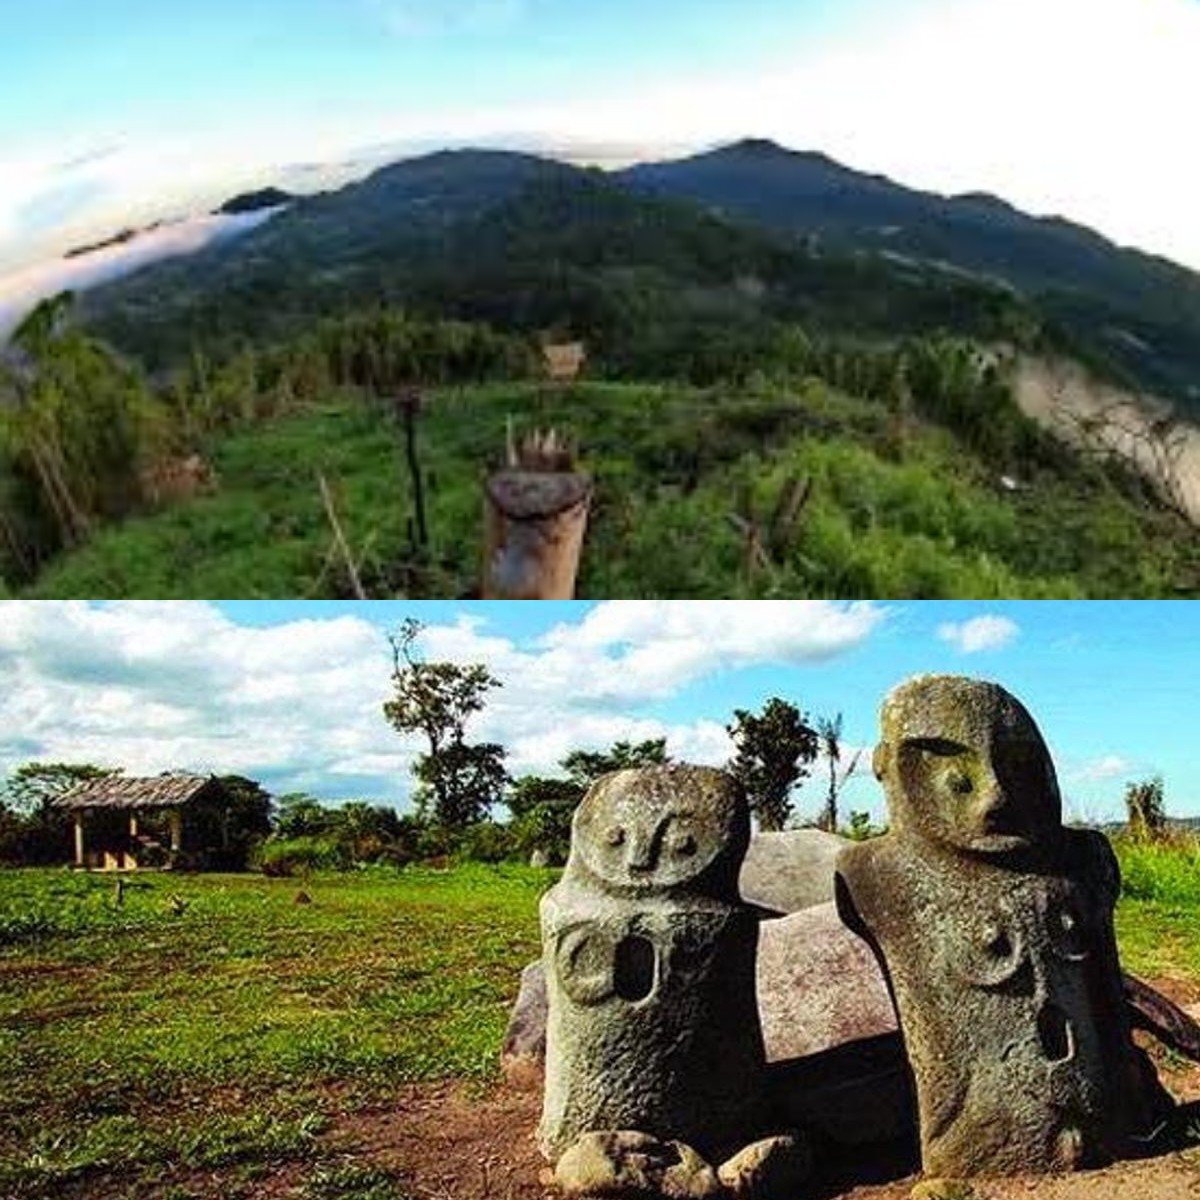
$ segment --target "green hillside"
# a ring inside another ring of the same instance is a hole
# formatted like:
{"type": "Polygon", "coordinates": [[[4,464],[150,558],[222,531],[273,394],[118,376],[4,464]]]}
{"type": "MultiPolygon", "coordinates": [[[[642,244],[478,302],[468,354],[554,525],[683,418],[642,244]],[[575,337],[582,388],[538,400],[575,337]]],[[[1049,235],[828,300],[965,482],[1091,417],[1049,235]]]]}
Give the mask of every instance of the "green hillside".
{"type": "Polygon", "coordinates": [[[584,464],[596,475],[598,500],[584,558],[580,595],[601,597],[839,596],[844,597],[1136,596],[1200,593],[1200,552],[1187,525],[1147,505],[1134,484],[1077,467],[1039,469],[1016,494],[1005,491],[992,464],[947,430],[915,418],[901,435],[882,406],[844,395],[814,380],[804,384],[702,389],[682,385],[588,384],[561,396],[532,385],[498,384],[438,390],[421,427],[422,462],[429,477],[433,548],[429,562],[413,561],[405,529],[413,508],[394,426],[386,414],[350,391],[212,443],[220,491],[107,530],[48,569],[27,593],[35,596],[246,597],[349,595],[349,577],[335,554],[316,475],[326,476],[371,595],[466,595],[479,584],[483,466],[503,447],[506,425],[568,428],[579,438],[584,464]],[[813,481],[812,500],[794,530],[781,534],[770,565],[748,566],[744,539],[731,517],[759,517],[765,531],[782,492],[793,478],[813,481]]]}
{"type": "MultiPolygon", "coordinates": [[[[1121,468],[1085,462],[1020,416],[998,348],[1050,357],[1069,354],[1112,378],[1131,376],[1085,328],[1064,325],[1029,290],[922,258],[811,244],[758,212],[741,221],[686,198],[647,194],[639,184],[512,153],[461,151],[400,163],[339,192],[302,200],[239,241],[158,265],[87,295],[78,311],[60,299],[34,313],[0,361],[0,581],[29,595],[264,596],[337,594],[351,583],[331,549],[317,475],[328,479],[373,595],[462,596],[478,586],[482,471],[504,446],[506,423],[565,429],[598,481],[597,504],[580,586],[583,595],[1155,596],[1200,594],[1196,531],[1121,468]],[[411,509],[384,398],[413,383],[439,390],[421,428],[436,544],[414,555],[407,534],[411,509]],[[590,383],[561,397],[532,387],[541,337],[586,339],[590,383]],[[771,526],[782,497],[811,485],[809,502],[792,529],[771,526]],[[205,493],[171,479],[196,468],[205,493]]],[[[759,185],[762,205],[813,169],[818,203],[841,204],[848,228],[858,205],[921,206],[921,198],[873,178],[856,199],[853,172],[759,145],[706,160],[759,185]]],[[[1095,290],[1072,293],[1082,307],[1130,301],[1122,288],[1093,274],[1095,290]]],[[[977,199],[963,202],[1018,227],[1023,253],[1034,253],[1026,218],[977,199]]]]}
{"type": "Polygon", "coordinates": [[[621,174],[622,183],[650,194],[688,200],[725,216],[802,238],[812,250],[827,254],[867,253],[894,263],[914,261],[997,281],[1019,290],[1044,321],[1136,386],[1168,395],[1200,410],[1200,275],[1159,257],[1119,247],[1092,230],[1061,218],[1035,218],[992,196],[980,193],[949,197],[909,189],[882,177],[851,170],[819,154],[793,152],[768,141],[750,140],[680,161],[641,165],[621,174]]]}

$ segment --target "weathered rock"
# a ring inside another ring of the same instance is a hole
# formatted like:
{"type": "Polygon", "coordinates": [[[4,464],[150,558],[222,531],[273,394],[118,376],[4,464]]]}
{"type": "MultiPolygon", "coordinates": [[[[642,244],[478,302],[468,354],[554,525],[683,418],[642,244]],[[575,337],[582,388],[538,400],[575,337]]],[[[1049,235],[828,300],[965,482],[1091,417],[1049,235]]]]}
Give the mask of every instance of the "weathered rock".
{"type": "Polygon", "coordinates": [[[810,1144],[799,1135],[789,1134],[770,1138],[751,1144],[721,1166],[717,1173],[719,1179],[735,1200],[792,1200],[811,1174],[813,1162],[810,1144]]]}
{"type": "Polygon", "coordinates": [[[737,876],[749,839],[749,811],[740,788],[730,776],[711,769],[673,765],[611,774],[594,784],[574,815],[570,857],[562,880],[542,898],[541,912],[548,1005],[544,1105],[538,1140],[547,1158],[555,1159],[591,1130],[639,1129],[664,1140],[678,1139],[713,1159],[752,1140],[763,1132],[766,1059],[754,994],[759,913],[737,896],[737,876]]]}
{"type": "Polygon", "coordinates": [[[530,867],[536,869],[544,869],[550,866],[550,858],[546,851],[540,849],[536,849],[531,852],[529,863],[530,867]]]}
{"type": "Polygon", "coordinates": [[[726,1194],[715,1171],[694,1149],[678,1141],[663,1141],[638,1131],[595,1131],[584,1135],[560,1157],[554,1172],[554,1181],[567,1196],[614,1198],[626,1200],[709,1200],[726,1194]]]}
{"type": "Polygon", "coordinates": [[[774,1111],[783,1126],[817,1130],[835,1142],[852,1146],[910,1136],[913,1125],[911,1090],[893,1007],[881,969],[867,945],[844,926],[833,904],[824,904],[761,925],[757,974],[757,999],[769,1066],[770,1089],[774,1111]]]}
{"type": "Polygon", "coordinates": [[[789,914],[816,905],[833,901],[835,865],[838,853],[849,844],[847,839],[817,829],[800,829],[777,832],[758,833],[752,839],[739,876],[739,890],[743,900],[778,913],[789,914]]]}
{"type": "Polygon", "coordinates": [[[955,1178],[1071,1169],[1112,1159],[1160,1124],[1171,1108],[1146,1059],[1132,1042],[1111,921],[1119,884],[1116,861],[1103,835],[1062,828],[1060,797],[1052,763],[1036,724],[1017,700],[997,685],[954,677],[925,676],[901,686],[884,703],[875,769],[887,792],[892,833],[844,852],[839,861],[838,896],[843,918],[877,948],[894,991],[917,1093],[923,1166],[931,1175],[955,1178]]]}
{"type": "Polygon", "coordinates": [[[510,1084],[523,1088],[541,1086],[545,1052],[546,1014],[547,1002],[545,976],[542,964],[537,962],[529,965],[522,972],[519,994],[513,1008],[501,1053],[501,1069],[510,1084]]]}
{"type": "Polygon", "coordinates": [[[883,974],[870,948],[844,925],[833,903],[820,905],[761,925],[757,971],[757,998],[768,1062],[782,1062],[818,1054],[847,1043],[896,1033],[896,1018],[883,974]]]}
{"type": "MultiPolygon", "coordinates": [[[[913,1116],[907,1073],[893,1009],[878,962],[862,940],[845,928],[832,905],[823,905],[760,925],[756,994],[768,1066],[768,1091],[780,1127],[815,1128],[838,1143],[857,1145],[905,1136],[912,1130],[913,1116]]],[[[542,963],[526,967],[505,1043],[503,1063],[515,1085],[530,1086],[541,1069],[545,1043],[546,1001],[542,963]]]]}
{"type": "Polygon", "coordinates": [[[921,1180],[915,1185],[910,1193],[910,1200],[975,1200],[976,1192],[971,1185],[963,1181],[934,1178],[921,1180]]]}

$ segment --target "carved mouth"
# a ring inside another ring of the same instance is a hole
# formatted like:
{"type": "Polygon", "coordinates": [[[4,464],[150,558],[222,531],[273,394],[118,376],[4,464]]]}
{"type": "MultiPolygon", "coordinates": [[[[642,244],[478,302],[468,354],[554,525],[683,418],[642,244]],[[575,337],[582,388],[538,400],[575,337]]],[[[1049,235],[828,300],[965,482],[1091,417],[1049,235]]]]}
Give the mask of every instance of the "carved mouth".
{"type": "Polygon", "coordinates": [[[1030,848],[1034,843],[1032,839],[1022,834],[1006,832],[999,830],[990,830],[970,839],[968,845],[970,849],[984,853],[1000,853],[1013,852],[1030,848]]]}

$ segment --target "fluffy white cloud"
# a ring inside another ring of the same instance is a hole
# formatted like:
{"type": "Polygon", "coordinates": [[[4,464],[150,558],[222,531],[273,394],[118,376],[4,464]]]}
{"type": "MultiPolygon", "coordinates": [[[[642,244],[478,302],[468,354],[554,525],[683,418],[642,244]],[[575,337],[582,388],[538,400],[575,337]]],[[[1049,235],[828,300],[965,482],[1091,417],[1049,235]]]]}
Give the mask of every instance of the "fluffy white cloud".
{"type": "MultiPolygon", "coordinates": [[[[389,690],[390,657],[383,630],[358,615],[292,621],[264,628],[240,626],[214,606],[201,602],[93,604],[10,601],[0,611],[0,775],[29,758],[95,762],[145,774],[180,768],[252,775],[278,791],[306,789],[329,797],[405,798],[409,790],[409,768],[421,744],[400,738],[383,722],[380,707],[389,690]]],[[[617,740],[665,737],[675,757],[716,764],[729,756],[728,737],[717,719],[666,722],[646,710],[704,675],[756,663],[799,663],[831,656],[864,641],[886,614],[878,606],[813,603],[783,605],[600,605],[575,625],[561,625],[538,644],[520,645],[472,615],[424,630],[421,646],[428,658],[485,663],[504,682],[471,730],[472,736],[505,744],[514,772],[549,771],[572,748],[603,748],[617,740]]]]}
{"type": "Polygon", "coordinates": [[[937,636],[942,640],[954,646],[963,653],[968,654],[1004,648],[1012,643],[1019,635],[1019,626],[1009,618],[990,615],[984,615],[959,623],[944,623],[938,627],[937,636]]]}
{"type": "Polygon", "coordinates": [[[193,253],[211,244],[248,232],[264,222],[271,213],[259,212],[227,216],[206,216],[174,223],[151,230],[124,244],[106,247],[81,257],[53,259],[0,278],[0,344],[38,301],[66,290],[82,291],[130,274],[153,262],[193,253]]]}
{"type": "Polygon", "coordinates": [[[1095,783],[1119,778],[1128,774],[1134,769],[1134,764],[1119,755],[1109,754],[1088,763],[1070,774],[1071,781],[1095,783]]]}
{"type": "MultiPolygon", "coordinates": [[[[778,36],[760,62],[696,76],[665,72],[614,89],[608,79],[525,101],[507,101],[499,92],[485,105],[393,106],[380,96],[350,89],[339,106],[264,112],[233,129],[148,129],[118,152],[93,157],[75,146],[39,156],[14,149],[0,159],[0,267],[27,265],[70,239],[88,237],[276,177],[284,162],[339,163],[354,147],[376,142],[402,146],[489,142],[500,136],[509,144],[627,143],[631,136],[674,152],[753,134],[828,153],[858,168],[886,173],[907,184],[941,191],[990,190],[1034,212],[1064,214],[1126,241],[1200,267],[1200,171],[1165,131],[1179,127],[1180,114],[1200,110],[1200,5],[1193,0],[899,0],[889,5],[851,5],[816,33],[803,17],[779,23],[778,36]],[[35,237],[21,213],[61,175],[62,159],[72,153],[83,160],[77,174],[104,186],[106,198],[55,238],[35,237]]],[[[360,0],[369,23],[401,35],[506,28],[528,7],[519,0],[468,0],[463,4],[360,0]]]]}

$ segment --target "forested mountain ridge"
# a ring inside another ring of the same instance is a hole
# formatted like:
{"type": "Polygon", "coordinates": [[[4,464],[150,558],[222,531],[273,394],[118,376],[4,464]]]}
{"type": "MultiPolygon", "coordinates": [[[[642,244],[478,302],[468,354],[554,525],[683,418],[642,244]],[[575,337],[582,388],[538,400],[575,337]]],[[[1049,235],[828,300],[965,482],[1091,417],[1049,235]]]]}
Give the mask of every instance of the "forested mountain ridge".
{"type": "Polygon", "coordinates": [[[831,253],[860,251],[937,263],[1004,282],[1030,296],[1042,314],[1113,360],[1142,385],[1200,403],[1200,275],[1160,257],[1117,246],[1095,231],[1058,217],[1034,218],[995,196],[977,193],[948,197],[904,187],[888,179],[851,170],[820,154],[790,151],[769,141],[750,140],[687,159],[632,167],[619,177],[630,186],[655,194],[688,199],[726,216],[800,236],[831,253]]]}
{"type": "MultiPolygon", "coordinates": [[[[297,333],[312,319],[381,301],[494,322],[513,329],[563,328],[606,344],[625,329],[707,315],[706,327],[774,318],[803,321],[853,336],[939,330],[1024,344],[1039,339],[1083,358],[1133,389],[1154,391],[1200,408],[1200,276],[1156,257],[1118,248],[1098,234],[1063,220],[1032,218],[993,196],[934,196],[846,168],[823,155],[788,151],[770,142],[749,141],[681,161],[643,165],[612,175],[506,151],[446,151],[394,164],[337,191],[297,200],[287,211],[239,241],[150,268],[88,296],[83,311],[96,330],[157,368],[182,359],[194,345],[219,354],[273,336],[297,333]]],[[[622,358],[643,357],[625,342],[622,358]]]]}
{"type": "MultiPolygon", "coordinates": [[[[1157,376],[1112,356],[1101,326],[1061,320],[1045,297],[983,271],[778,226],[607,174],[507,152],[457,151],[399,163],[340,191],[299,199],[242,239],[159,265],[85,295],[81,312],[62,296],[31,314],[0,361],[0,581],[31,595],[340,595],[346,584],[331,567],[327,503],[335,505],[371,595],[453,596],[471,589],[479,560],[480,474],[504,448],[511,426],[566,430],[597,488],[581,585],[587,595],[1151,596],[1200,594],[1200,545],[1177,492],[1147,481],[1097,443],[1091,410],[1067,411],[1085,440],[1057,430],[1059,365],[1090,392],[1098,374],[1148,390],[1157,376]],[[429,390],[423,429],[433,544],[413,547],[409,531],[416,500],[396,471],[394,396],[415,383],[429,390]],[[539,341],[585,339],[589,379],[573,392],[541,387],[539,341]],[[1020,372],[1031,363],[1046,365],[1041,409],[1030,410],[1020,372]],[[805,496],[802,512],[782,531],[771,516],[789,496],[805,496]]],[[[1130,394],[1156,459],[1173,456],[1177,428],[1163,409],[1130,394]]],[[[801,155],[826,204],[856,187],[852,171],[801,155]]],[[[870,180],[856,204],[914,208],[886,180],[870,180]]],[[[777,148],[755,144],[726,154],[790,173],[777,148]]],[[[989,199],[965,202],[1001,223],[1031,221],[989,199]]],[[[1080,311],[1127,301],[1065,291],[1080,311]]]]}
{"type": "Polygon", "coordinates": [[[984,339],[1026,343],[1043,332],[1038,314],[1009,289],[916,263],[897,265],[878,257],[811,255],[805,247],[775,231],[714,215],[687,201],[643,194],[608,176],[514,153],[463,151],[404,162],[340,191],[304,200],[234,244],[218,246],[184,260],[161,263],[84,297],[83,317],[96,332],[156,370],[180,363],[196,348],[219,357],[269,339],[297,335],[315,320],[374,304],[401,305],[427,314],[484,320],[524,334],[556,329],[588,338],[603,360],[624,368],[636,361],[650,377],[671,376],[677,347],[701,337],[755,341],[780,322],[802,322],[813,329],[859,337],[951,330],[984,339]]]}

